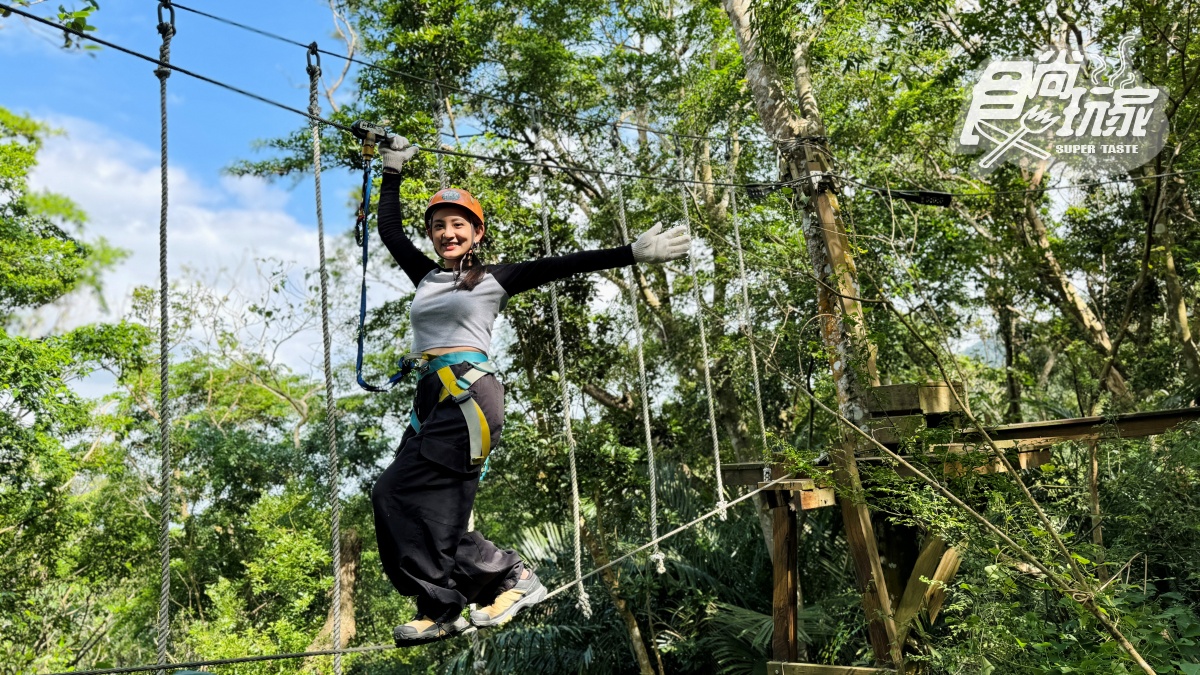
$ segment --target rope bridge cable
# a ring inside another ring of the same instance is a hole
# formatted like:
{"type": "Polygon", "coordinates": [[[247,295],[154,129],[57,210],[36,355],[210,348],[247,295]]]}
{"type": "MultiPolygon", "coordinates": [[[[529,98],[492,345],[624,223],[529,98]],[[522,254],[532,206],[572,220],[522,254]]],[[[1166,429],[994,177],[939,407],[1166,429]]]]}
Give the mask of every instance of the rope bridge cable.
{"type": "MultiPolygon", "coordinates": [[[[640,320],[637,277],[637,268],[636,264],[626,269],[627,282],[634,330],[638,371],[639,393],[641,404],[645,445],[651,473],[651,538],[657,538],[657,484],[654,468],[655,464],[650,413],[648,379],[646,371],[644,351],[644,336],[640,320]]],[[[620,234],[623,245],[630,244],[623,186],[621,180],[617,179],[614,186],[617,198],[617,211],[620,234]]],[[[614,128],[611,143],[615,156],[615,161],[619,166],[621,161],[619,132],[614,128]]],[[[652,555],[659,573],[665,572],[664,556],[656,545],[652,555]]]]}
{"type": "MultiPolygon", "coordinates": [[[[680,177],[622,173],[582,166],[568,166],[557,163],[547,163],[516,158],[487,156],[455,150],[417,145],[419,150],[491,163],[535,166],[562,171],[576,171],[593,175],[635,179],[673,185],[677,184],[744,189],[748,190],[794,185],[794,180],[764,183],[733,183],[721,181],[708,181],[680,177]]],[[[104,46],[170,70],[312,120],[310,113],[227,83],[166,62],[90,34],[41,17],[12,5],[0,3],[0,13],[17,15],[85,40],[104,46]]],[[[1131,182],[1200,173],[1199,168],[1139,176],[1129,176],[1124,178],[1035,188],[992,191],[949,192],[939,193],[953,197],[979,197],[1009,194],[1033,193],[1131,182]]],[[[840,178],[876,193],[901,193],[901,189],[874,186],[837,172],[826,172],[825,176],[840,178]]],[[[329,127],[351,134],[350,126],[318,117],[315,121],[329,127]]],[[[322,49],[321,54],[330,54],[322,49]]]]}
{"type": "MultiPolygon", "coordinates": [[[[157,660],[159,665],[166,665],[170,633],[170,538],[171,476],[170,433],[169,338],[168,220],[168,207],[169,203],[167,81],[171,73],[170,69],[161,66],[154,71],[160,85],[161,148],[160,157],[161,196],[159,234],[159,282],[160,318],[159,329],[160,366],[159,420],[160,466],[160,518],[159,537],[160,561],[160,593],[157,620],[157,660]]],[[[160,62],[169,63],[171,41],[175,33],[175,14],[169,2],[160,2],[157,9],[158,21],[157,29],[161,37],[160,62]],[[169,10],[169,21],[163,21],[163,7],[169,10]]],[[[160,670],[158,675],[166,675],[166,670],[160,670]]]]}
{"type": "MultiPolygon", "coordinates": [[[[721,462],[718,432],[714,402],[714,391],[709,364],[710,360],[703,314],[702,298],[694,255],[688,255],[688,262],[692,284],[694,300],[697,306],[697,316],[702,354],[702,361],[711,439],[713,450],[717,490],[717,506],[724,518],[724,509],[727,505],[721,470],[721,462]]],[[[685,183],[679,183],[683,218],[687,234],[692,235],[690,212],[688,203],[690,194],[685,183]]],[[[680,144],[677,141],[675,151],[677,166],[682,178],[685,171],[680,144]]]]}
{"type": "MultiPolygon", "coordinates": [[[[576,455],[576,442],[573,434],[570,395],[567,375],[556,282],[549,285],[555,342],[555,350],[564,420],[564,430],[568,445],[569,470],[572,496],[572,509],[574,541],[574,567],[576,583],[582,580],[581,514],[576,455]]],[[[545,175],[542,170],[536,169],[540,202],[540,218],[547,257],[553,253],[549,224],[549,215],[545,175]]],[[[578,594],[578,604],[585,617],[590,618],[592,612],[589,597],[583,584],[579,583],[578,594]]],[[[544,139],[540,122],[535,122],[535,133],[538,151],[544,139]]]]}
{"type": "MultiPolygon", "coordinates": [[[[166,62],[90,34],[44,18],[11,5],[0,3],[0,11],[18,15],[85,40],[104,46],[170,70],[295,114],[347,133],[353,133],[349,126],[330,120],[314,116],[308,112],[230,84],[166,62]]],[[[733,185],[721,182],[681,179],[677,177],[615,172],[583,166],[568,166],[557,163],[549,163],[512,157],[495,157],[437,147],[428,147],[413,144],[420,150],[448,156],[452,156],[492,163],[519,165],[562,171],[574,171],[600,176],[613,176],[671,184],[683,182],[687,184],[745,188],[761,184],[741,184],[733,185]]],[[[327,54],[323,49],[318,53],[327,54]]]]}
{"type": "MultiPolygon", "coordinates": [[[[441,89],[453,91],[469,96],[524,109],[536,114],[551,115],[564,119],[570,119],[594,125],[596,129],[615,125],[621,128],[649,132],[661,135],[679,136],[697,140],[720,141],[720,138],[689,134],[683,134],[673,131],[650,126],[616,122],[564,112],[506,99],[494,95],[455,86],[437,84],[437,77],[433,80],[372,62],[333,52],[320,50],[322,54],[371,69],[387,73],[416,82],[435,86],[441,89]]],[[[174,3],[177,8],[224,24],[274,40],[295,46],[307,48],[303,43],[273,32],[180,4],[174,3]]]]}
{"type": "MultiPolygon", "coordinates": [[[[305,652],[250,656],[210,660],[201,660],[166,664],[172,669],[195,668],[246,663],[328,656],[339,654],[358,654],[399,649],[393,644],[379,644],[359,647],[305,652]]],[[[547,599],[558,595],[654,546],[683,532],[719,514],[722,509],[715,508],[641,546],[562,585],[547,594],[547,599]]],[[[51,673],[50,675],[120,675],[126,673],[146,672],[159,669],[159,665],[141,665],[135,666],[51,673]]],[[[788,478],[784,476],[767,482],[759,487],[730,501],[726,507],[731,507],[755,496],[788,478]]]]}
{"type": "MultiPolygon", "coordinates": [[[[332,593],[332,646],[335,651],[341,649],[341,555],[339,482],[340,476],[340,462],[337,435],[335,394],[332,367],[332,345],[329,316],[328,272],[326,259],[321,180],[320,123],[315,120],[320,114],[318,87],[321,74],[320,57],[317,42],[312,42],[306,58],[310,85],[309,110],[314,119],[312,123],[314,179],[318,239],[321,318],[325,388],[325,422],[329,463],[331,535],[333,580],[332,593]]],[[[333,669],[335,675],[342,675],[342,654],[334,654],[333,669]]]]}

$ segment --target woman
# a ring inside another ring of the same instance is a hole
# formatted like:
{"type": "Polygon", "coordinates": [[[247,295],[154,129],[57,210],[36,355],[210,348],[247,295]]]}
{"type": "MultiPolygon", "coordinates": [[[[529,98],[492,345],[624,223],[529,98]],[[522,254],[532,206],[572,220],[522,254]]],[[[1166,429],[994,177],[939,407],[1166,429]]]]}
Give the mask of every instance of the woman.
{"type": "Polygon", "coordinates": [[[472,624],[481,627],[500,625],[544,598],[547,590],[514,550],[501,550],[476,531],[467,531],[483,458],[499,438],[504,423],[503,388],[487,359],[494,321],[511,296],[567,276],[644,262],[660,263],[686,256],[691,241],[682,227],[663,233],[657,225],[630,245],[543,258],[520,263],[483,265],[476,252],[487,234],[480,202],[464,190],[441,190],[431,200],[425,214],[426,234],[446,267],[442,267],[419,251],[403,232],[399,202],[400,170],[418,151],[404,137],[394,137],[380,148],[384,169],[378,212],[378,227],[381,240],[417,288],[410,310],[415,352],[425,361],[417,387],[411,419],[394,459],[375,484],[372,495],[379,553],[386,574],[400,594],[416,596],[417,618],[393,630],[398,647],[429,642],[457,634],[472,624]],[[460,615],[468,602],[480,605],[468,622],[460,615]]]}

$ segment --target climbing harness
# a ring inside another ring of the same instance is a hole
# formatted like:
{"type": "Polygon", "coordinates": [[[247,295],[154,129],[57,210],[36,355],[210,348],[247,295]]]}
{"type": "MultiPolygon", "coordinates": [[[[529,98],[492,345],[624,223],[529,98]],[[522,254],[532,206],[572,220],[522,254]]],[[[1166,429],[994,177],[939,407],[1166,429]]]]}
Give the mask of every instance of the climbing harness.
{"type": "MultiPolygon", "coordinates": [[[[496,373],[497,367],[484,353],[469,351],[460,351],[439,355],[409,353],[402,360],[403,365],[402,374],[416,369],[420,374],[419,379],[435,374],[442,383],[443,387],[438,399],[438,405],[450,397],[460,407],[468,428],[472,464],[484,464],[492,448],[490,426],[470,387],[483,376],[496,373]],[[471,363],[471,369],[457,378],[450,367],[463,362],[471,363]]],[[[416,433],[424,423],[418,418],[415,401],[410,414],[410,424],[416,433]]]]}
{"type": "MultiPolygon", "coordinates": [[[[549,284],[555,340],[555,348],[564,418],[564,430],[568,446],[569,473],[572,492],[572,510],[574,541],[574,564],[575,578],[578,585],[578,606],[585,617],[590,618],[592,614],[590,599],[582,582],[582,562],[581,530],[582,526],[576,455],[576,442],[573,434],[570,397],[561,327],[558,297],[556,284],[549,284]]],[[[540,221],[543,232],[543,238],[547,257],[553,253],[548,220],[549,216],[545,174],[539,165],[534,169],[537,176],[540,204],[540,221]]],[[[536,140],[535,153],[540,152],[543,139],[540,118],[532,124],[536,140]]]]}
{"type": "MultiPolygon", "coordinates": [[[[322,198],[318,83],[321,73],[318,43],[312,42],[306,56],[310,87],[310,100],[309,109],[312,121],[314,180],[318,236],[321,321],[323,345],[323,362],[325,385],[325,423],[329,457],[333,586],[332,591],[332,648],[339,651],[341,647],[341,538],[340,534],[339,453],[337,438],[335,394],[333,381],[329,311],[327,262],[325,253],[322,198]]],[[[342,675],[342,654],[336,653],[333,662],[334,675],[342,675]]]]}
{"type": "MultiPolygon", "coordinates": [[[[169,68],[160,66],[154,72],[160,83],[161,147],[160,167],[161,195],[159,238],[160,364],[159,432],[160,438],[160,521],[159,535],[160,557],[160,591],[157,632],[157,661],[159,665],[166,665],[170,631],[169,611],[170,591],[170,541],[169,537],[171,489],[169,354],[169,290],[167,246],[168,240],[168,139],[167,80],[171,73],[169,68]]],[[[157,8],[158,24],[157,29],[161,36],[160,61],[169,65],[171,40],[175,34],[175,11],[168,0],[162,0],[157,8]],[[169,21],[163,21],[163,8],[168,10],[169,21]]],[[[158,675],[166,675],[166,670],[160,670],[158,675]]]]}

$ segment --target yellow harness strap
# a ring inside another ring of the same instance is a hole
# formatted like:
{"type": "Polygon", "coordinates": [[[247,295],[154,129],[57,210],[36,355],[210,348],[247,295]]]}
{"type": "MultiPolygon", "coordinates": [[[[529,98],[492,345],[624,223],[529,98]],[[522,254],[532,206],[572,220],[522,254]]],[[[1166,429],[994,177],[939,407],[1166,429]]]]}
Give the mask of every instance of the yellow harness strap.
{"type": "Polygon", "coordinates": [[[450,368],[446,366],[435,371],[443,385],[443,390],[439,398],[439,403],[449,397],[453,397],[460,407],[466,421],[469,433],[472,464],[482,464],[490,452],[491,447],[490,428],[482,409],[470,394],[469,387],[488,372],[473,368],[467,371],[462,378],[456,378],[450,368]]]}

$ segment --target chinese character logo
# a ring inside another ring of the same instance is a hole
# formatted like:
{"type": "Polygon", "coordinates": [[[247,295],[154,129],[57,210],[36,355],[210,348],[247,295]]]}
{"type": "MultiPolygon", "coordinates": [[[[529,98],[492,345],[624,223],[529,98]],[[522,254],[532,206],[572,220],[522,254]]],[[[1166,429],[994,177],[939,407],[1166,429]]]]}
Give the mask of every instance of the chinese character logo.
{"type": "Polygon", "coordinates": [[[1169,129],[1165,111],[1168,95],[1164,88],[1145,85],[1130,65],[1127,51],[1134,38],[1128,35],[1119,42],[1120,61],[1114,65],[1097,53],[1055,49],[1045,50],[1034,59],[993,61],[983,69],[973,87],[956,143],[959,153],[982,153],[980,159],[972,165],[973,172],[984,176],[1007,161],[1028,168],[1040,163],[1061,164],[1085,172],[1127,171],[1151,161],[1162,149],[1169,129]]]}

